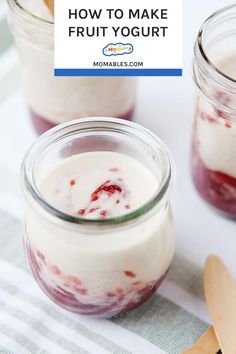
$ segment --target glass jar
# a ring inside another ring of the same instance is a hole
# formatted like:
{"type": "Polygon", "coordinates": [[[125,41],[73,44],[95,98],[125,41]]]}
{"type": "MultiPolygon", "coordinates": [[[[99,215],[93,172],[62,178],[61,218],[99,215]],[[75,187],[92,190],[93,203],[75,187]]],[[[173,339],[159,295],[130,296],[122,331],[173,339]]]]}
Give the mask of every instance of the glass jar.
{"type": "Polygon", "coordinates": [[[201,28],[195,46],[195,52],[193,72],[197,90],[197,94],[195,120],[192,149],[192,170],[193,180],[197,190],[203,199],[213,207],[228,217],[236,219],[236,4],[225,8],[217,12],[207,19],[201,28]]]}
{"type": "Polygon", "coordinates": [[[114,118],[90,118],[73,121],[51,129],[36,140],[25,157],[22,167],[22,175],[23,189],[28,205],[25,218],[25,245],[31,269],[36,280],[45,293],[55,302],[67,309],[79,313],[99,317],[110,317],[124,313],[146,301],[156,290],[164,278],[169,268],[174,251],[173,225],[169,202],[169,194],[173,179],[174,169],[171,157],[166,147],[159,138],[148,130],[134,123],[114,118]],[[134,211],[121,216],[104,219],[88,219],[69,215],[51,206],[42,196],[39,190],[40,181],[56,166],[69,157],[80,153],[93,151],[107,151],[118,152],[133,157],[147,167],[159,181],[157,191],[147,203],[134,211]]]}
{"type": "Polygon", "coordinates": [[[10,8],[10,22],[18,51],[20,60],[23,84],[33,123],[37,132],[40,133],[59,123],[83,117],[98,116],[113,116],[131,120],[134,104],[136,88],[136,79],[129,77],[54,77],[54,52],[53,48],[54,38],[53,32],[54,28],[53,17],[47,9],[42,0],[38,1],[32,0],[8,0],[10,8]]]}

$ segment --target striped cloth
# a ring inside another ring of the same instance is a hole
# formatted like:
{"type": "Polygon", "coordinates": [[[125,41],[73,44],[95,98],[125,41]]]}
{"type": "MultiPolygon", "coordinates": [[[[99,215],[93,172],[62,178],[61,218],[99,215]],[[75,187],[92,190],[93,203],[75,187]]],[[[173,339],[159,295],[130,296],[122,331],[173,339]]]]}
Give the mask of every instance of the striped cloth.
{"type": "Polygon", "coordinates": [[[13,40],[8,28],[6,18],[6,2],[0,0],[0,115],[1,119],[0,142],[0,269],[0,353],[21,353],[46,353],[59,354],[70,353],[83,354],[87,353],[102,354],[112,353],[121,354],[135,353],[136,354],[179,353],[192,344],[208,327],[209,318],[203,298],[202,281],[202,269],[192,262],[177,254],[167,278],[158,291],[148,302],[124,316],[108,320],[97,320],[70,313],[59,307],[49,300],[38,287],[30,273],[25,258],[22,245],[22,226],[24,205],[19,186],[19,169],[22,158],[26,150],[35,138],[29,119],[20,84],[16,52],[13,45],[13,40]]]}

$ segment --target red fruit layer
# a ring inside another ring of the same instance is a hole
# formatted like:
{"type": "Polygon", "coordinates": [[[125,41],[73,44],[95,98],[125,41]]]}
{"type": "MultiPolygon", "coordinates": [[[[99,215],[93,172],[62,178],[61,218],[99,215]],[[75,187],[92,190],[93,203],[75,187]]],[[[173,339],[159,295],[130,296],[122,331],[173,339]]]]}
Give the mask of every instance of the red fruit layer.
{"type": "Polygon", "coordinates": [[[236,179],[221,172],[208,169],[204,164],[199,155],[199,154],[196,142],[193,145],[192,172],[193,180],[197,190],[204,200],[222,212],[227,216],[231,218],[236,219],[236,179]]]}
{"type": "MultiPolygon", "coordinates": [[[[37,114],[31,109],[30,110],[30,114],[33,126],[37,134],[40,135],[49,129],[57,125],[49,121],[45,118],[37,114]]],[[[115,116],[115,117],[128,120],[132,120],[133,116],[133,109],[130,110],[130,111],[125,114],[121,116],[115,116]]]]}
{"type": "MultiPolygon", "coordinates": [[[[99,318],[108,318],[126,313],[126,312],[135,308],[143,303],[153,295],[164,279],[167,272],[158,280],[147,283],[140,287],[141,282],[135,281],[137,282],[132,283],[134,288],[131,293],[126,294],[125,290],[118,288],[115,291],[104,294],[103,305],[90,304],[84,303],[76,298],[69,288],[65,289],[64,287],[50,284],[50,286],[47,282],[41,275],[43,266],[47,266],[47,262],[44,255],[37,251],[37,257],[34,253],[30,246],[26,244],[26,246],[29,262],[32,272],[37,282],[41,288],[54,302],[70,311],[99,318]]],[[[88,292],[88,289],[83,289],[80,281],[77,281],[78,285],[78,292],[81,295],[85,298],[88,292]]],[[[124,276],[135,277],[135,274],[130,271],[124,271],[124,276]]],[[[61,276],[62,272],[58,270],[55,275],[61,276]]],[[[75,285],[75,281],[73,281],[73,285],[75,285]]],[[[77,278],[73,277],[74,279],[78,280],[77,278]]],[[[75,286],[74,290],[77,290],[75,286]]]]}

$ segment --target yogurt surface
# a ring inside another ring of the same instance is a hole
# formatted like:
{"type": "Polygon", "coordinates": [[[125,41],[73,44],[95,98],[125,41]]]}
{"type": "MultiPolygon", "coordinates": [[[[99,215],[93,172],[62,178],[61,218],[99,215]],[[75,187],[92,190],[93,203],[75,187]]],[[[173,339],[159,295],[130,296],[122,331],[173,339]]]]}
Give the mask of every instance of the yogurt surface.
{"type": "Polygon", "coordinates": [[[142,164],[137,160],[121,153],[105,151],[99,152],[89,152],[76,155],[72,157],[68,158],[45,177],[40,186],[40,191],[43,196],[52,206],[65,213],[75,216],[80,216],[90,219],[98,219],[123,215],[138,209],[154,196],[159,184],[157,178],[142,164]]]}

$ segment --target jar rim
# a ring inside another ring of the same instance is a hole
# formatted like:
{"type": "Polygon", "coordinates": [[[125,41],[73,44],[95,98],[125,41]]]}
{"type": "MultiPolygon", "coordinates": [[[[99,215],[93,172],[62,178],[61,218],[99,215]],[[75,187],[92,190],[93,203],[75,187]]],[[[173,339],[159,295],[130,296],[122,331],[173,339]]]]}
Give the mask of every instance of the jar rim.
{"type": "Polygon", "coordinates": [[[17,16],[21,16],[32,20],[33,19],[37,21],[36,24],[38,24],[40,26],[44,25],[45,26],[49,29],[54,26],[54,21],[51,21],[38,16],[34,14],[27,9],[17,0],[7,0],[9,7],[14,11],[16,11],[17,16]]]}
{"type": "Polygon", "coordinates": [[[62,220],[73,224],[102,226],[126,224],[127,222],[135,220],[151,211],[156,205],[161,205],[169,191],[175,175],[175,165],[172,156],[167,147],[158,136],[157,136],[148,129],[136,123],[117,118],[99,117],[89,117],[75,120],[56,126],[40,136],[31,146],[27,152],[22,163],[21,172],[21,177],[23,185],[23,189],[26,194],[31,196],[36,203],[50,216],[56,217],[56,219],[62,220]],[[129,213],[119,216],[103,219],[88,219],[78,216],[74,216],[61,211],[51,205],[41,194],[36,184],[34,177],[34,168],[37,160],[36,155],[42,153],[54,142],[64,138],[70,134],[82,132],[88,129],[90,124],[90,131],[95,131],[96,127],[101,133],[105,128],[112,130],[113,127],[117,131],[121,131],[126,128],[126,133],[131,135],[133,132],[133,137],[138,137],[139,139],[146,138],[143,142],[151,148],[153,153],[157,155],[157,151],[163,152],[165,167],[165,173],[162,173],[161,180],[155,193],[149,200],[140,207],[129,213]],[[147,144],[148,138],[153,146],[147,144]]]}
{"type": "MultiPolygon", "coordinates": [[[[220,9],[216,11],[206,19],[200,28],[197,38],[196,45],[200,51],[201,55],[205,62],[209,67],[211,69],[218,74],[220,79],[226,80],[227,82],[233,84],[231,83],[236,84],[236,79],[233,78],[227,75],[218,68],[211,60],[207,54],[204,48],[203,39],[205,33],[208,29],[208,28],[216,18],[217,18],[228,11],[233,10],[235,10],[235,17],[236,15],[236,4],[232,4],[232,5],[227,6],[220,9]]],[[[236,25],[235,28],[236,30],[236,25]]]]}

